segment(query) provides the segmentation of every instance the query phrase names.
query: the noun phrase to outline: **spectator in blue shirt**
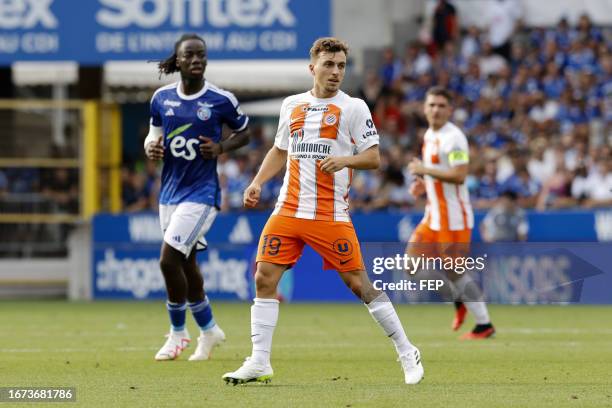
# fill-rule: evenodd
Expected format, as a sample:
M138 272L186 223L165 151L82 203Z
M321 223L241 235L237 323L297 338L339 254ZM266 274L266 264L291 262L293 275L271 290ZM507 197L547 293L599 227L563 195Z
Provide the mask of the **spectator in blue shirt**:
M401 76L402 70L402 65L400 60L396 58L393 49L389 47L383 51L383 62L379 72L381 77L383 81L383 85L388 88L392 87L393 83Z
M519 198L519 203L524 207L535 207L537 196L540 190L540 185L535 180L531 179L527 170L524 166L520 166L502 185L502 191L513 191Z

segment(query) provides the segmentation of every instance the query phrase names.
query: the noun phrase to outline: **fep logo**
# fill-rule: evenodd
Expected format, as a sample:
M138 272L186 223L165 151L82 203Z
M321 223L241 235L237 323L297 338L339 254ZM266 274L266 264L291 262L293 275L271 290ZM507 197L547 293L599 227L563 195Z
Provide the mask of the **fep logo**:
M286 27L293 27L296 23L296 18L288 7L289 0L132 0L99 0L102 7L96 14L96 21L107 28L120 29L133 25L143 28L157 28L167 23L174 27L179 28L187 26L195 28L203 28L207 26L218 28L233 26L248 28L257 26L264 27L269 27L276 23Z
M0 0L0 29L30 29L39 25L47 29L52 29L57 28L58 22L51 10L51 5L54 0Z

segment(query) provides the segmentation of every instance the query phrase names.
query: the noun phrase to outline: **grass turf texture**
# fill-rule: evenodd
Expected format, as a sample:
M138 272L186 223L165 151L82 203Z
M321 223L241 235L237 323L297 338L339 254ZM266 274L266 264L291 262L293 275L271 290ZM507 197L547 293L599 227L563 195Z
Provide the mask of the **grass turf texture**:
M212 360L205 362L188 362L187 357L193 352L198 332L189 314L187 323L195 343L175 362L155 362L152 357L164 341L163 335L168 325L164 303L134 303L0 302L0 386L73 386L77 388L77 402L67 406L106 407L254 407L316 406L321 407L596 407L612 406L612 328L609 324L612 308L583 306L490 306L498 331L496 339L476 342L461 342L450 328L453 309L450 305L399 306L398 310L409 336L421 350L425 368L425 380L417 386L406 386L392 346L362 305L292 304L282 306L273 344L274 379L270 385L253 384L236 386L223 384L221 375L238 367L250 352L250 310L247 304L212 303L214 312L229 340L213 352ZM468 318L463 331L470 329L473 321ZM16 406L41 405L20 403Z

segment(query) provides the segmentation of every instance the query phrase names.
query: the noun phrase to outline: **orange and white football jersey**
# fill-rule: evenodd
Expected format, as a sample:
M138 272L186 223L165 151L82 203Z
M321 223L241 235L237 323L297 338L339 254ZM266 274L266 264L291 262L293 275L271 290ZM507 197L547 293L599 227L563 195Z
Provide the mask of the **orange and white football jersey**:
M425 210L424 221L432 230L439 231L449 230L453 231L473 228L474 220L473 213L469 198L469 193L465 183L459 185L440 181L428 175L424 176L427 198L427 205ZM447 170L455 166L469 163L469 151L467 139L463 132L451 122L447 122L443 127L436 131L430 128L425 132L423 150L423 163L426 167L437 168Z
M350 156L362 152L379 143L379 137L368 108L363 100L351 97L340 90L333 98L320 99L313 96L310 91L288 97L283 101L280 113L279 124L274 146L288 151L287 167L282 188L273 214L315 220L350 222L348 211L348 194L352 178L352 169L346 168L332 174L325 173L320 170L319 162L329 156Z

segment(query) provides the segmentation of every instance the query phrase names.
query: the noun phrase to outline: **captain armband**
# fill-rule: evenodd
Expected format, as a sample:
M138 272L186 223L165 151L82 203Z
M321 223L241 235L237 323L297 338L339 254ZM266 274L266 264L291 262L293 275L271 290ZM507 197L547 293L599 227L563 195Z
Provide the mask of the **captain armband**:
M455 151L451 151L448 156L448 160L450 165L453 166L457 165L466 164L469 162L469 156L468 152L461 150L457 150Z

